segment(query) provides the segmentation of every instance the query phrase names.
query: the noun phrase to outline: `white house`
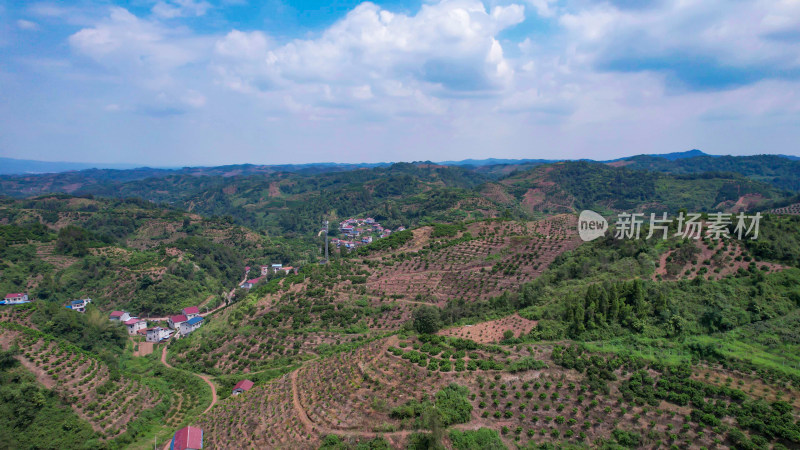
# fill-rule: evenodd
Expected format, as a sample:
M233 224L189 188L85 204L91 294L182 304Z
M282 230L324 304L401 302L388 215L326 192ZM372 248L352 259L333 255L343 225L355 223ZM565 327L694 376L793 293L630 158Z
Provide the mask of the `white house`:
M109 319L112 321L125 322L131 319L131 317L129 313L124 311L114 311L109 315Z
M29 301L29 297L28 297L27 293L10 293L5 296L4 303L6 304L10 304L25 303Z
M132 318L124 322L127 327L129 335L135 335L138 331L146 328L147 324L145 320L137 318Z
M167 339L172 335L173 331L165 328L159 327L154 327L146 330L146 342L159 342L162 340Z
M72 300L69 305L66 306L67 308L83 313L88 303L92 303L90 298L85 298L87 299Z
M189 334L201 326L203 322L203 318L198 316L190 319L180 324L180 333L182 337Z
M169 317L167 321L170 328L177 330L179 329L181 323L187 321L188 319L186 316L181 314L182 315L177 315Z

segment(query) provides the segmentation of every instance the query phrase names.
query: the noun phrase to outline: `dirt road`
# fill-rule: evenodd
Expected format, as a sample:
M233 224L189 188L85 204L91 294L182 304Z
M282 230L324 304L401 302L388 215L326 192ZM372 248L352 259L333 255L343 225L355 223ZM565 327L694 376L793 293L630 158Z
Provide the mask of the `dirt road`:
M207 413L217 402L218 399L215 386L208 376L200 374L192 373L200 378L210 386L212 394L212 401L210 405L206 409L203 414ZM161 361L166 367L175 368L166 361L167 353L167 348L165 344L162 351Z

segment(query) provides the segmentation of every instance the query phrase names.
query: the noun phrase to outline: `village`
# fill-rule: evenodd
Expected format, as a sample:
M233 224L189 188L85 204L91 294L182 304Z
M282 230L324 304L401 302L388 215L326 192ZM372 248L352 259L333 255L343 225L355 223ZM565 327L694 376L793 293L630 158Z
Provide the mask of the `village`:
M339 223L339 230L344 238L331 238L330 242L338 248L343 247L348 250L354 249L360 246L372 243L374 239L379 239L387 237L392 233L392 230L385 228L371 217L365 218L350 218ZM405 231L405 227L401 226L396 229L396 232Z

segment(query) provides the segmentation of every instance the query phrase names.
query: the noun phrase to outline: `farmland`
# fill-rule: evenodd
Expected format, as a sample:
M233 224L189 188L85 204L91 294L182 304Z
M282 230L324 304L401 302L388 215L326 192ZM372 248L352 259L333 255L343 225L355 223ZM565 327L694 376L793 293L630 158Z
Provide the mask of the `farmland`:
M87 183L92 189L146 192L192 209L140 200L51 194L25 199L0 199L0 286L7 292L27 292L35 301L0 309L0 378L5 382L0 407L11 420L0 431L15 447L30 448L39 427L54 433L65 422L62 447L146 449L156 443L163 448L176 429L189 425L202 428L206 448L614 448L794 448L800 445L800 355L796 330L800 325L800 216L791 213L794 199L755 179L728 173L670 175L580 162L478 170L415 164L319 175L237 172L226 175L159 177L139 184ZM613 214L622 211L678 210L680 200L692 207L763 213L759 239L722 238L687 239L671 226L663 239L618 239L612 232L586 243L577 234L578 208L593 207L613 223ZM346 217L370 217L399 230L350 251L334 247L325 262L319 216L335 223ZM109 319L110 310L124 309L158 327L186 306L200 306L204 323L189 335L150 343ZM64 307L71 299L92 297L84 314ZM251 380L253 388L234 396L233 386ZM170 193L174 183L188 191Z

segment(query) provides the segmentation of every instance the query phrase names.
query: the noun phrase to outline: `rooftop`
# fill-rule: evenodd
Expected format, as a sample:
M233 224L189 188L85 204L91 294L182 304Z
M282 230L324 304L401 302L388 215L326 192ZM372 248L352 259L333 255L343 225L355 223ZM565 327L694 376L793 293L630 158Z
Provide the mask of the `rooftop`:
M194 317L192 318L187 320L186 323L190 325L193 325L199 323L203 321L203 318L201 317Z

